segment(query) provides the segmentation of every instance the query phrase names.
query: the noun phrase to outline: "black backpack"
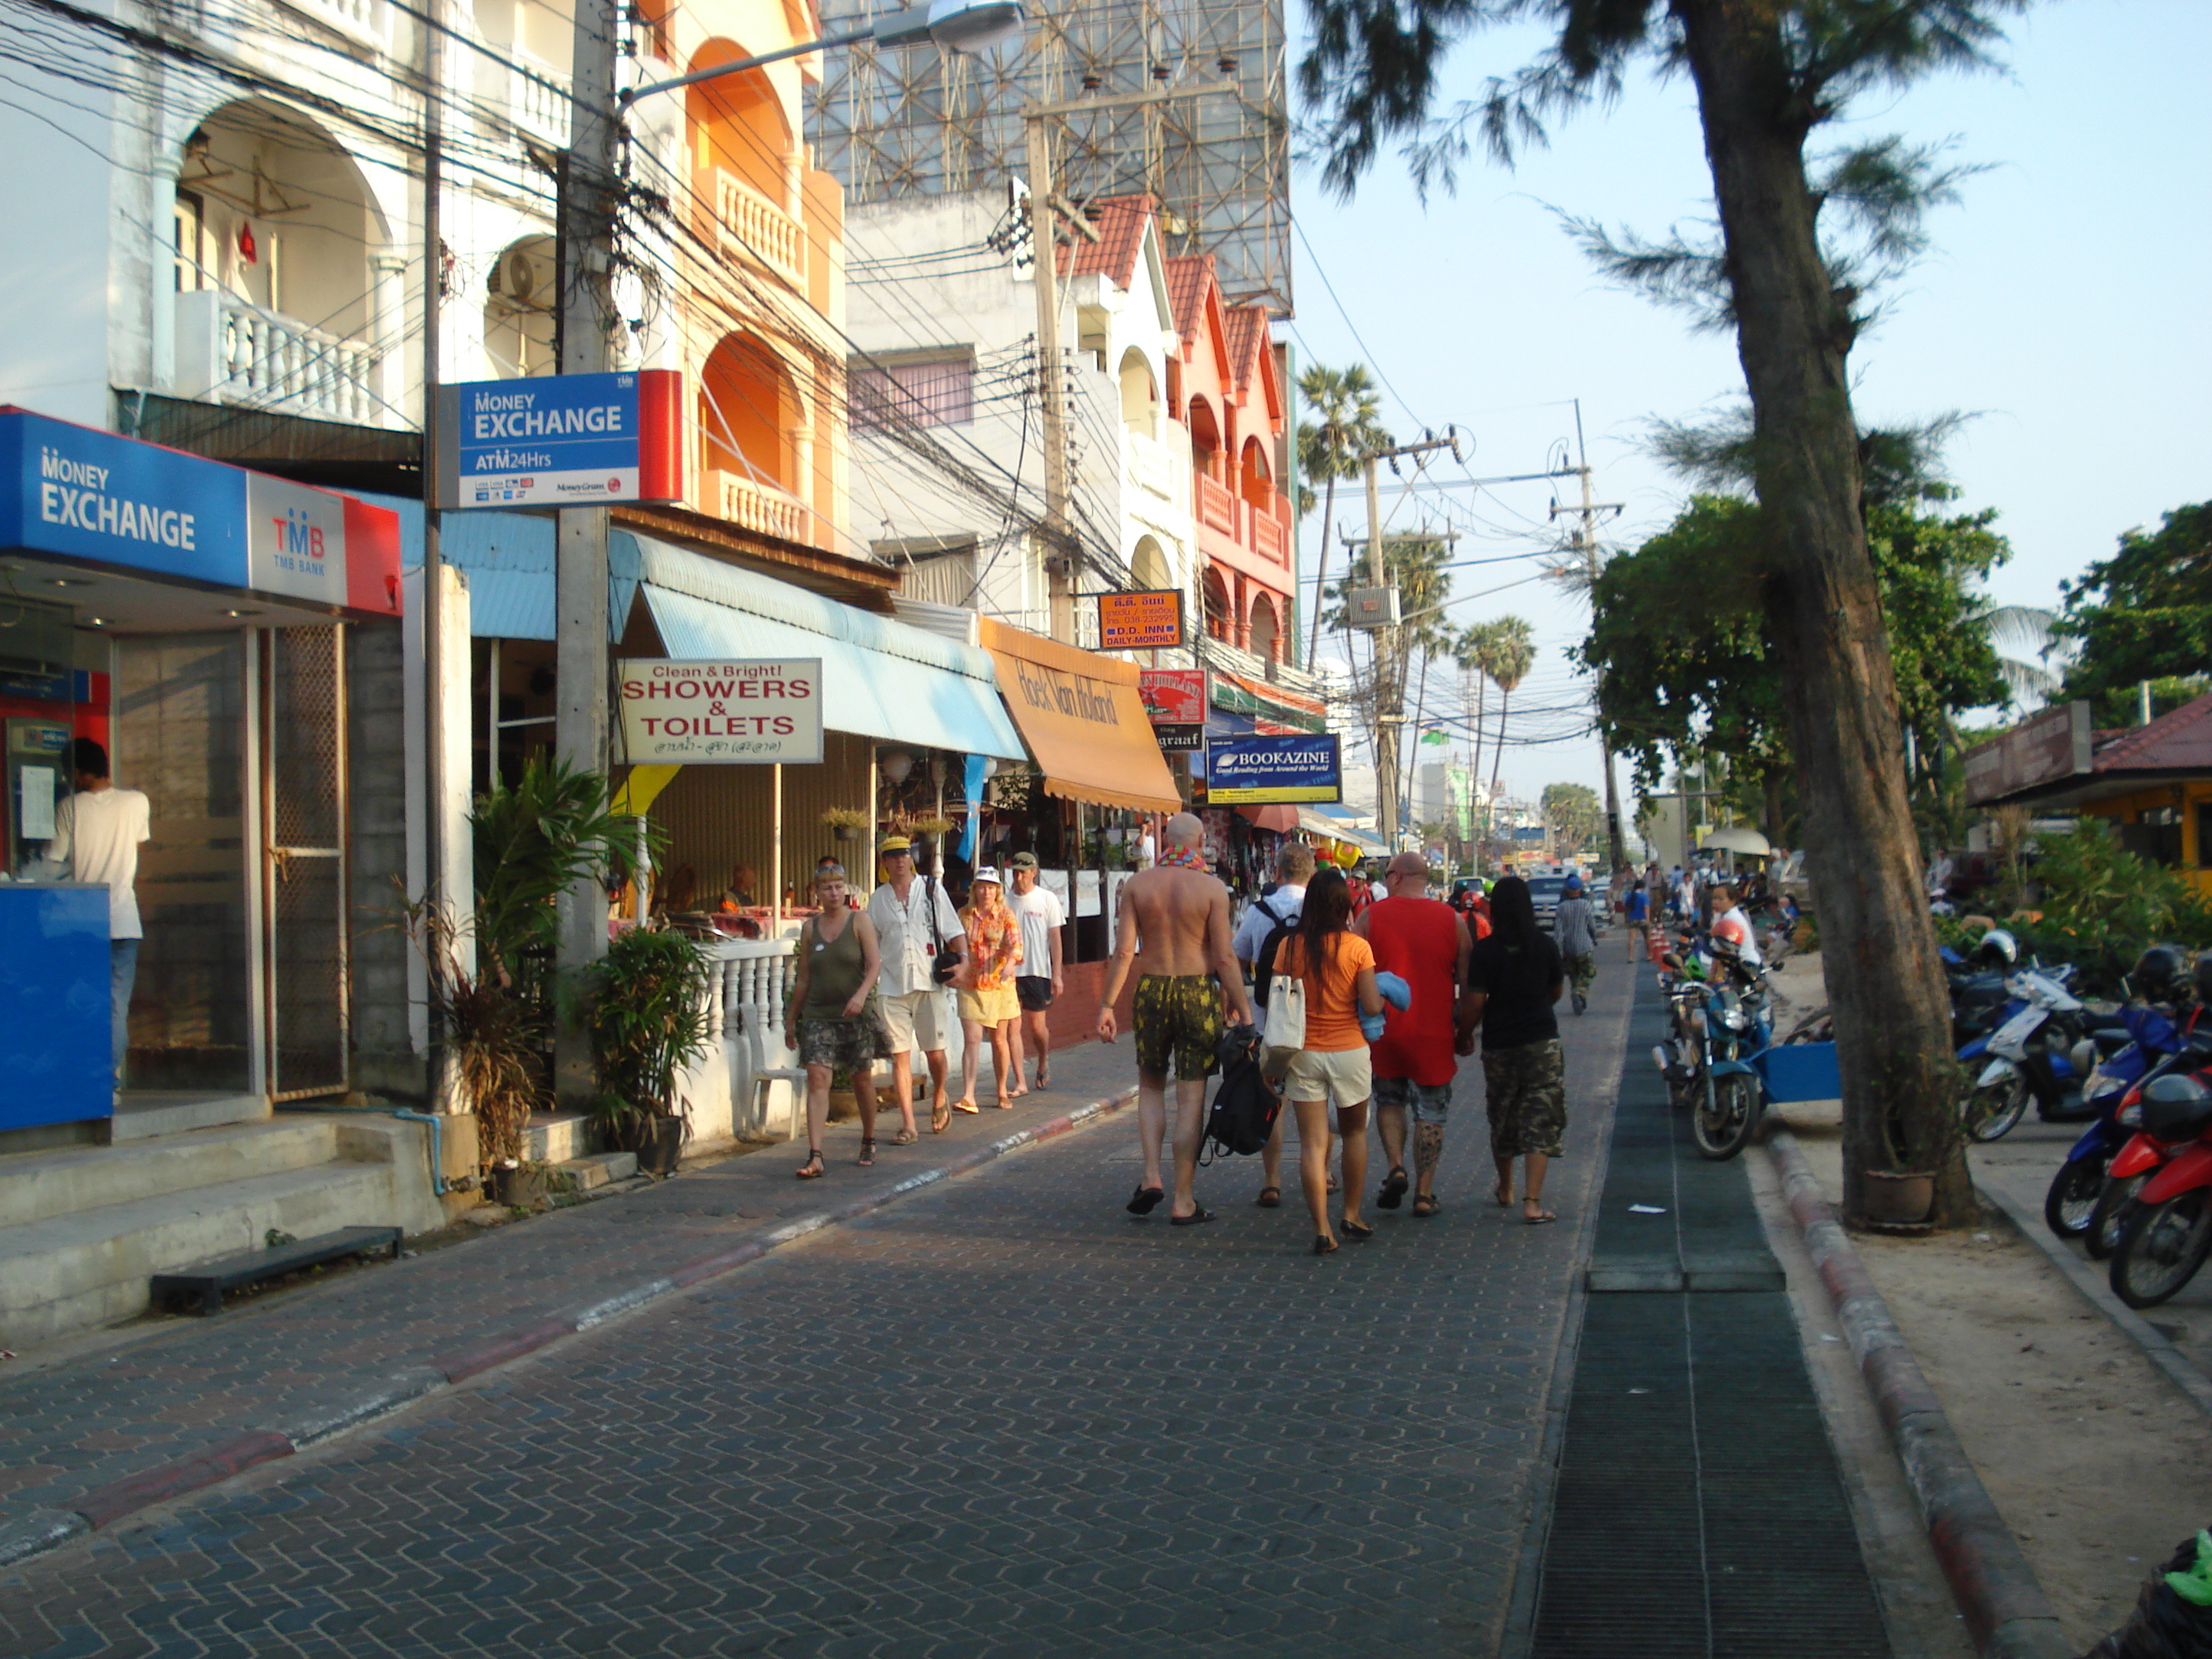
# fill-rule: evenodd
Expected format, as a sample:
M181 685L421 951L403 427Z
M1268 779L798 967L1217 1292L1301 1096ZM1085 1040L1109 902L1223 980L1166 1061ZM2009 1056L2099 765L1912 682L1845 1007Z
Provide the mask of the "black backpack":
M1262 940L1255 965L1254 1000L1261 1011L1267 1006L1276 956L1284 939L1296 930L1296 923L1284 921L1272 903L1264 898L1258 902L1261 908L1272 919L1273 924Z
M1204 1163L1210 1165L1218 1154L1249 1155L1262 1152L1270 1138L1282 1108L1282 1099L1269 1085L1260 1066L1261 1037L1256 1027L1249 1024L1228 1026L1216 1047L1222 1076L1206 1121L1206 1137L1209 1144Z

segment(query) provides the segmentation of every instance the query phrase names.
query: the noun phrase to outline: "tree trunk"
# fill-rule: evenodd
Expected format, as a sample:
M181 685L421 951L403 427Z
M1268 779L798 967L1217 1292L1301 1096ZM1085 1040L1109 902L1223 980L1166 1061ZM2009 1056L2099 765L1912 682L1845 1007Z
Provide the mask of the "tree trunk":
M1479 669L1474 672L1475 709L1473 723L1473 739L1470 772L1471 791L1481 787L1480 765L1484 721L1486 717L1486 675ZM1473 816L1473 803L1470 799L1470 816Z
M1337 479L1333 472L1326 481L1321 550L1316 568L1314 607L1310 621L1309 647L1304 665L1309 672L1316 672L1318 633L1323 605L1326 574L1328 560L1330 528L1333 522L1334 499Z
M1501 684L1501 705L1500 732L1493 756L1493 772L1492 782L1493 801L1497 792L1499 774L1502 769L1502 757L1510 708L1510 688Z
M1844 1216L1864 1222L1869 1170L1933 1170L1936 1176L1933 1222L1953 1226L1972 1220L1974 1206L1958 1127L1958 1092L1943 981L1917 872L1904 770L1893 668L1864 533L1856 432L1845 363L1854 333L1847 295L1834 293L1819 251L1802 151L1811 125L1803 92L1790 81L1775 9L1759 0L1674 0L1699 103L1754 426L1754 467L1768 544L1761 594L1781 660L1806 844L1835 1021L1843 1090Z
M1764 818L1763 831L1771 846L1778 847L1784 845L1784 826L1783 779L1778 767L1771 765L1763 775Z

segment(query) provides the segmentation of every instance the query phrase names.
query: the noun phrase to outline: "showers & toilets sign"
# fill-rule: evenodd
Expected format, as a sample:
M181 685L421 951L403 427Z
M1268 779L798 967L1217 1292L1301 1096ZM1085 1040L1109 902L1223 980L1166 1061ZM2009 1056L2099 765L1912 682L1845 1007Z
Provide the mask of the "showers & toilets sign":
M617 663L623 759L634 763L819 763L823 750L822 659L623 659Z
M655 370L466 383L440 387L441 422L435 475L437 504L447 510L501 509L532 506L590 506L682 499L680 376L673 371Z

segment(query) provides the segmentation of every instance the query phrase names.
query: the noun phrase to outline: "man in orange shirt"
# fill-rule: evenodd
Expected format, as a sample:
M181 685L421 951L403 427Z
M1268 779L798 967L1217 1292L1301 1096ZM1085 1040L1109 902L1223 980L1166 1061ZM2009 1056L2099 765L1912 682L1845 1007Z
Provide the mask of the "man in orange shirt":
M1407 980L1411 999L1406 1009L1390 1018L1385 1035L1371 1047L1373 1101L1388 1168L1376 1201L1380 1208L1397 1209L1409 1184L1403 1158L1408 1112L1414 1124L1414 1217L1430 1218L1441 1208L1433 1189L1447 1125L1458 1055L1473 1053L1473 1030L1463 998L1473 940L1465 921L1448 903L1427 897L1430 871L1419 854L1401 852L1391 860L1382 876L1386 896L1355 921L1352 931L1370 941L1376 971L1394 973Z

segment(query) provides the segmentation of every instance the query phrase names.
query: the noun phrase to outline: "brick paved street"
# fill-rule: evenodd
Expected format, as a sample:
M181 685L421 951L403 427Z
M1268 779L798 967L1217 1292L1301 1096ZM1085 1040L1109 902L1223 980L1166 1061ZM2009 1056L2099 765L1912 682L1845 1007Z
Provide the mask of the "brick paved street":
M1124 1113L945 1182L304 1453L30 1561L0 1579L0 1650L10 1654L1018 1654L1126 1651L1142 1640L1230 1653L1354 1653L1386 1641L1466 1654L1492 1651L1520 1550L1566 1294L1581 1249L1601 1111L1582 1112L1552 1194L1568 1224L1528 1230L1483 1200L1480 1103L1464 1099L1433 1224L1384 1212L1376 1240L1316 1261L1301 1209L1253 1210L1256 1159L1200 1176L1222 1220L1192 1232L1121 1212L1137 1170L1133 1114ZM1568 1022L1571 1076L1612 1089L1626 981L1601 978L1590 1017ZM578 1243L605 1251L618 1222Z

